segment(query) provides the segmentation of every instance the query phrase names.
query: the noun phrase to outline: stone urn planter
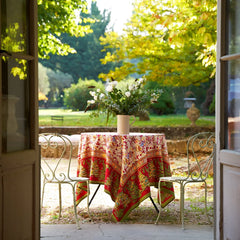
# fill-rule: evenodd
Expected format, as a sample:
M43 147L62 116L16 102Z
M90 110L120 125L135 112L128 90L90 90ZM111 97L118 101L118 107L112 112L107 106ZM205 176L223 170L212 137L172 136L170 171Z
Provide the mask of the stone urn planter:
M187 110L187 116L191 122L191 126L194 127L197 125L195 123L200 116L200 112L198 108L196 108L194 102L191 107Z

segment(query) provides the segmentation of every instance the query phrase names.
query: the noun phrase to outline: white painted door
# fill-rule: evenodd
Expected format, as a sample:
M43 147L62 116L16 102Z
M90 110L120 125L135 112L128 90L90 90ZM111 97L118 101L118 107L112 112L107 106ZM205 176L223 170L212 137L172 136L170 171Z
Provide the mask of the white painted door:
M37 133L38 135L38 106L37 57L37 0L0 0L0 29L1 33L0 38L0 87L1 85L0 98L1 102L0 107L0 193L0 239L4 240L27 239L31 240L40 238L40 234L39 187L40 178L39 173L39 155Z
M236 0L220 0L218 3L218 35L217 52L216 103L216 119L217 151L216 168L217 172L216 191L216 239L236 240L240 240L240 1Z

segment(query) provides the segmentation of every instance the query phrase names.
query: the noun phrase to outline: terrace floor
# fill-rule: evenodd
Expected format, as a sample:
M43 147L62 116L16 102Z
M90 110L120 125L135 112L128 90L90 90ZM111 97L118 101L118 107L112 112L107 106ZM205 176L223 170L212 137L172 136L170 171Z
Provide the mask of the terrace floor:
M74 217L72 203L72 195L70 186L63 186L62 196L63 202L63 216L59 221L58 216L58 190L57 185L51 184L47 184L41 217L41 238L45 240L58 239L56 240L69 239L85 239L89 240L94 239L103 240L107 239L122 240L132 240L136 239L141 240L164 239L173 240L203 239L210 240L214 239L213 232L213 224L208 222L206 217L203 213L203 204L204 188L199 184L188 184L185 200L185 230L182 230L179 219L179 191L178 184L174 185L176 199L163 209L161 218L158 225L154 224L157 214L149 198L140 204L140 206L133 210L125 221L121 223L115 223L111 217L111 213L114 203L108 194L104 192L103 186L101 186L90 207L91 219L86 212L86 202L84 199L78 207L79 214L80 218L81 230L77 230ZM181 170L181 162L184 156L169 155L173 172ZM211 182L208 186L208 204L210 217L213 223L213 186ZM157 191L155 188L151 188L151 194L156 203ZM90 189L91 193L90 198L96 189L97 185L90 184Z
M90 223L82 225L82 230L76 230L76 225L72 224L44 225L46 224L41 225L41 238L45 240L75 240L79 239L94 240L160 240L202 240L213 240L213 228L209 226L199 225L192 225L188 226L184 231L177 225L165 225L143 224L88 224Z

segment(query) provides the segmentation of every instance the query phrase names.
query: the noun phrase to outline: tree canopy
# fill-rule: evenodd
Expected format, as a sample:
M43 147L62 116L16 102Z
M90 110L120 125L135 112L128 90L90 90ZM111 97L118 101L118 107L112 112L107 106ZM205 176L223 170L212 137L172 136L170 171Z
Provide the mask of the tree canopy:
M91 6L91 10L87 13L81 13L81 15L84 19L86 18L90 18L95 20L95 22L90 24L92 31L93 32L88 34L83 37L79 37L71 36L66 33L62 34L59 38L62 42L67 44L76 50L76 54L71 54L71 53L66 56L60 56L49 53L50 59L40 59L40 62L45 66L52 69L61 71L72 75L76 84L79 78L84 79L94 79L99 80L98 75L101 73L107 73L109 70L114 68L114 63L109 63L105 65L101 65L100 59L105 57L106 53L102 51L104 47L101 44L99 38L105 35L106 31L109 27L110 20L111 14L105 10L101 13L98 8L96 2L92 2Z
M115 69L106 74L101 74L100 77L104 79L112 78L119 80L124 78L133 73L145 74L148 80L157 81L165 85L186 86L193 84L197 85L208 80L214 76L216 57L216 52L215 48L216 42L216 28L217 4L216 0L164 0L135 0L134 5L134 11L130 20L127 24L123 34L119 36L116 32L109 32L106 36L101 38L102 45L105 45L106 57L102 59L102 63L115 62L124 61L122 66ZM112 53L108 50L117 49Z
M84 36L91 31L90 25L86 23L91 23L95 20L88 18L82 18L79 13L87 13L87 0L38 0L38 35L39 57L42 58L49 58L49 53L61 55L66 55L69 53L73 53L76 51L69 44L61 42L60 38L59 38L62 33L67 33L72 36L79 37ZM84 25L80 23L85 23Z

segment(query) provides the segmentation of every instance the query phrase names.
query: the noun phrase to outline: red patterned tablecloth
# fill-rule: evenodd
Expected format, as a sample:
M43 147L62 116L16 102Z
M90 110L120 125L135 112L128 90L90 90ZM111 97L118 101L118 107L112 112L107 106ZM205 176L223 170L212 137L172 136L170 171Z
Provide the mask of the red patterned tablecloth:
M171 172L170 167L165 136L164 134L140 133L131 133L128 135L120 135L116 133L82 133L80 137L78 166L77 175L83 177L90 177L90 183L100 184L104 184L104 191L110 195L115 204L113 211L113 216L116 221L120 221L127 217L130 212L135 208L144 200L150 196L150 186L158 187L158 181L160 176L171 176ZM174 191L172 183L166 183L161 188L161 206L164 207L174 199ZM76 192L76 198L77 204L86 197L87 192L85 183L79 183Z

